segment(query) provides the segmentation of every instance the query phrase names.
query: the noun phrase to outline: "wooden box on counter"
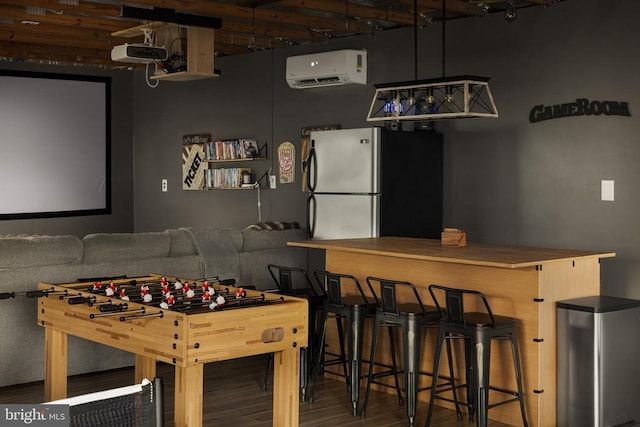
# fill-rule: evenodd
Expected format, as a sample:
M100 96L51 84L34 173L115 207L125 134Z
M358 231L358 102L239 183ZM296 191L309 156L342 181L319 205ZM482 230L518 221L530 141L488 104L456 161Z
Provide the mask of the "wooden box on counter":
M441 247L462 247L466 246L466 233L460 229L454 228L444 228L444 230L441 234Z

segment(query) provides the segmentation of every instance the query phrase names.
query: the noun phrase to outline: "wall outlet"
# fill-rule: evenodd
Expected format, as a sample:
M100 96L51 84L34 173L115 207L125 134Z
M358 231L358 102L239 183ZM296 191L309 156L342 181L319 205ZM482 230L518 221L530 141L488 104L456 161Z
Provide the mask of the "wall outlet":
M168 190L168 184L167 179L162 179L162 183L161 186L162 192L167 192Z
M275 189L276 187L276 176L274 175L270 175L269 178L269 183L270 189Z

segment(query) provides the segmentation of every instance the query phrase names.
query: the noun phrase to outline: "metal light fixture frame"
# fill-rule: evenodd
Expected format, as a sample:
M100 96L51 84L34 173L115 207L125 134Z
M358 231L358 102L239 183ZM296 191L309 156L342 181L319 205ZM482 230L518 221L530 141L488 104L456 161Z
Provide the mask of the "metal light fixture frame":
M488 117L498 117L497 109L488 84L490 79L486 77L467 75L462 75L432 79L374 85L376 89L366 121L412 121L461 118Z
M497 118L498 114L496 106L488 84L490 78L472 75L462 75L447 77L445 72L446 6L446 0L442 0L442 78L423 80L417 80L418 70L418 24L417 20L418 12L417 0L414 0L414 81L379 84L374 85L376 89L366 121L381 121L390 122L447 119L484 117Z

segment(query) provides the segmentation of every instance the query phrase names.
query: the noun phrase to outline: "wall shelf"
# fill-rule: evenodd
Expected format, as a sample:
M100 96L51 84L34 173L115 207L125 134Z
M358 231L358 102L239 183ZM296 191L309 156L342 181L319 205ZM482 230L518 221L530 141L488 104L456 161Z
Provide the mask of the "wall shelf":
M239 162L243 162L260 161L269 160L265 157L252 157L248 158L240 158L236 159L220 160L207 160L207 163L222 163Z
M263 160L267 160L267 143L260 145L254 139L234 139L232 140L218 140L205 144L206 162L211 163L243 162ZM246 156L248 152L254 153L252 155Z
M253 185L249 187L228 187L215 188L213 187L205 189L209 191L220 190L255 190L259 188L254 185ZM258 186L262 190L268 189L268 187Z
M259 172L249 167L249 162L268 160L267 155L267 143L260 145L255 139L243 139L211 141L211 134L197 134L183 136L182 168L183 172L183 190L243 190L266 189L263 180L268 176L268 172L263 168ZM250 186L242 187L243 172L251 174L254 179ZM208 159L216 154L220 156L233 157L222 159ZM250 157L234 157L239 155L245 155L251 153ZM229 167L213 167L224 164L229 164Z

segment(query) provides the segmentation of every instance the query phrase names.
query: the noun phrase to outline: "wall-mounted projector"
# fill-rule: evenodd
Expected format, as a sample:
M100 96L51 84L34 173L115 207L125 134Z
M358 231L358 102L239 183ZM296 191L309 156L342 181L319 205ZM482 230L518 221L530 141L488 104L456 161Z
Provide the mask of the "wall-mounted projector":
M144 44L124 44L113 47L111 53L111 59L118 62L139 63L149 63L158 60L167 60L167 48Z

